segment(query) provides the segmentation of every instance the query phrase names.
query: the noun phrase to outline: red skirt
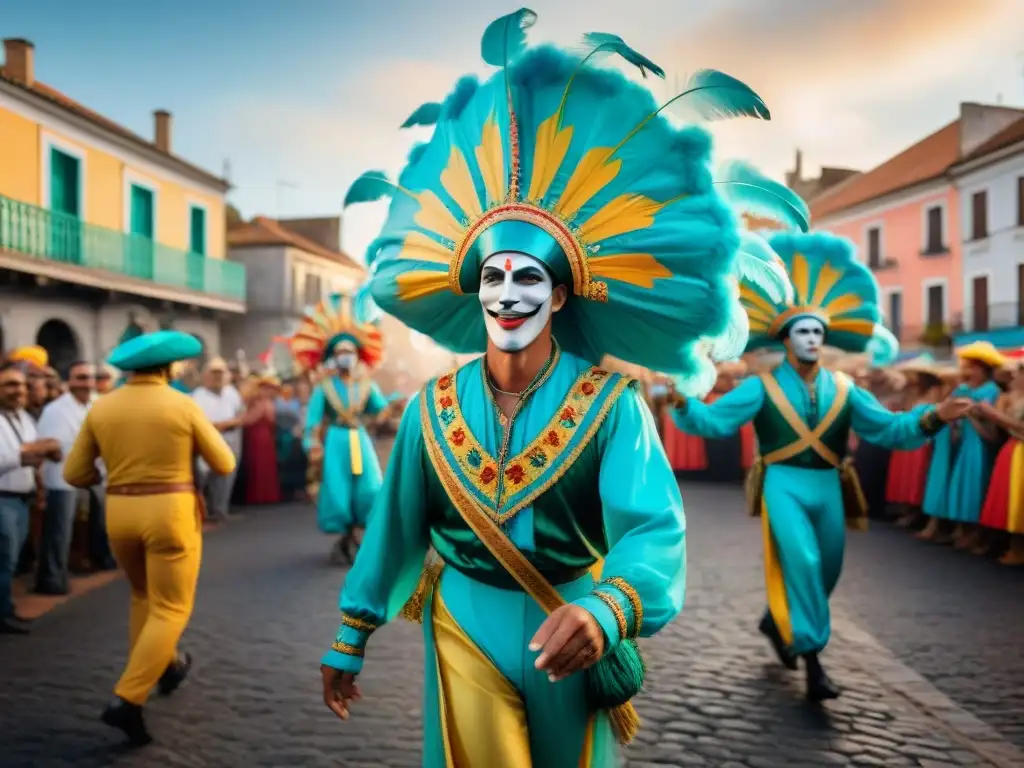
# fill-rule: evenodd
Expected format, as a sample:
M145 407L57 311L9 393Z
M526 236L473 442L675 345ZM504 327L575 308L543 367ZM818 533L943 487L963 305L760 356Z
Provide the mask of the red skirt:
M664 447L672 469L676 471L702 471L709 467L703 438L685 433L677 428L671 416L671 411L666 409L663 415L663 437Z
M993 470L985 502L979 521L984 526L1017 534L1024 533L1024 442L1010 438L999 452Z
M753 424L749 422L740 428L741 448L741 465L744 470L749 470L753 465L756 452L756 439Z
M890 504L900 504L918 507L922 505L932 451L931 443L915 450L905 451L893 451L890 459L886 491L886 502Z
M278 469L276 445L276 425L273 419L261 419L243 429L243 461L245 465L245 500L247 504L276 504L281 502L281 492Z

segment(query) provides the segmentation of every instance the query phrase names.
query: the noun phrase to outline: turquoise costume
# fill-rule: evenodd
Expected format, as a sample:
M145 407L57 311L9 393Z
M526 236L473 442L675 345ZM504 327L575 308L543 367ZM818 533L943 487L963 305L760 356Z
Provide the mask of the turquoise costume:
M489 25L482 42L483 59L503 69L484 83L465 77L443 103L421 106L406 124L436 123L432 140L416 148L395 185L378 172L365 173L350 189L345 204L393 196L387 222L369 252L372 296L383 310L455 352L485 352L488 341L478 290L482 263L495 252L518 251L541 261L570 298L552 317L552 353L508 418L495 404L485 357L432 381L411 400L403 416L380 496L341 596L341 629L322 663L354 674L361 669L370 633L399 614L423 622L427 650L423 765L531 768L616 765L616 743L630 739L638 723L628 699L638 690L644 671L633 639L658 632L682 610L685 576L685 522L681 498L648 408L631 380L598 367L604 355L690 377L709 365L708 348L730 330L739 234L734 216L716 191L709 172L709 136L698 127L676 128L663 118L650 93L618 72L593 66L600 54L617 55L646 72L663 72L614 35L588 34L591 53L577 57L549 47L526 50L525 32L536 16L526 8ZM596 666L551 685L527 646L547 614L568 602L590 611L606 637L606 652ZM763 102L745 85L719 72L701 71L677 102L705 115L743 114L767 118ZM422 569L429 547L437 555Z
M382 473L372 441L361 421L364 416L375 416L387 406L387 401L375 383L354 373L343 378L329 363L339 345L347 342L354 347L360 361L370 370L382 360L383 340L376 323L378 315L361 293L354 297L335 294L320 303L305 319L300 328L290 340L291 349L298 365L305 371L325 365L324 375L314 389L307 406L303 445L308 454L317 446L323 450L319 486L314 488L317 498L319 528L326 533L348 535L353 528L364 527L382 482Z
M883 408L873 395L852 383L845 375L818 369L813 384L804 380L789 360L771 373L749 379L710 406L689 398L673 415L680 430L715 439L732 434L752 419L761 455L751 477L751 511L763 520L767 587L770 617L761 622L765 634L778 632L785 647L779 656L795 667L795 656L819 653L829 641L830 625L828 599L841 573L845 539L845 522L860 528L864 522L860 491L853 468L844 458L851 428L864 440L898 450L921 446L940 425L932 410L924 407L897 415ZM769 244L784 261L794 287L792 302L775 302L755 285L746 283L740 288L752 331L748 349L779 348L790 325L802 317L815 317L826 327L826 343L850 352L862 352L872 347L894 353L892 336L876 333L878 289L869 271L856 262L852 243L827 233L787 234L770 236Z
M996 452L993 446L978 433L970 419L962 419L954 426L945 426L936 436L926 484L922 508L926 515L959 524L977 524L983 507ZM1001 395L1001 389L991 380L976 388L962 384L955 389L951 396L969 398L977 402L995 403ZM958 438L954 440L954 429L958 431Z

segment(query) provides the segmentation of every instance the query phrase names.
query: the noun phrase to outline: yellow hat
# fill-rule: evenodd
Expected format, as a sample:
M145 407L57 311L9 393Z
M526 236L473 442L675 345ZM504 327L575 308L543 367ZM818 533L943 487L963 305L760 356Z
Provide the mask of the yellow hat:
M989 367L994 369L1002 367L1006 362L1006 358L996 349L994 345L987 341L977 341L957 350L957 355L962 360L969 360L981 363Z
M8 359L12 362L26 362L40 369L45 368L49 364L48 352L42 346L26 346L15 349L8 355Z

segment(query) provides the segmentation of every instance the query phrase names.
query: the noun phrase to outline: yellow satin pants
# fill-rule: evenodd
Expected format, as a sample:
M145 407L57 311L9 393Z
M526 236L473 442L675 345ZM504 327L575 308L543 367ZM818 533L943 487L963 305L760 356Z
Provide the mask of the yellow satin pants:
M129 626L129 658L125 669L115 688L116 695L131 703L142 705L170 663L175 659L178 644L192 613L201 560L202 524L193 494L180 493L145 496L107 496L107 524L112 552L131 586L131 604Z

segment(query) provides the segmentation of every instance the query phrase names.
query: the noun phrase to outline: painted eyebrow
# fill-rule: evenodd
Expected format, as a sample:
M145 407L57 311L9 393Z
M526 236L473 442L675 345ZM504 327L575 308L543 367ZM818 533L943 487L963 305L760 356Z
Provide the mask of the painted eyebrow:
M544 276L543 272L538 268L533 266L527 266L516 270L512 273L514 279L525 277L534 277L543 278Z

